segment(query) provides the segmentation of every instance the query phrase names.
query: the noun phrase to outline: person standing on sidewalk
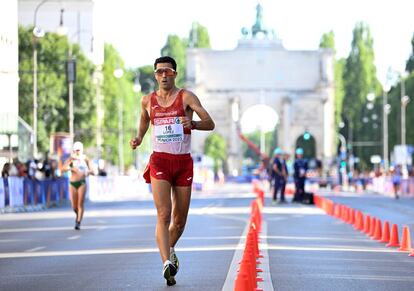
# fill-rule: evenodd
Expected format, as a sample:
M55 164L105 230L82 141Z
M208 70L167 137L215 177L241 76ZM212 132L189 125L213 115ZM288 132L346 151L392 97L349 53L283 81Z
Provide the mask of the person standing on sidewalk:
M283 152L280 148L276 148L274 151L274 157L273 161L272 168L274 175L274 187L272 203L273 205L276 204L277 200L277 195L280 189L280 203L285 203L285 190L287 175L287 170L285 162L283 158L282 159Z
M83 144L78 141L73 144L73 150L71 155L65 162L62 167L62 171L71 171L70 182L70 198L73 209L76 215L75 224L75 229L80 231L80 227L84 212L84 204L86 189L86 178L92 171L91 163L87 157L83 153Z
M400 188L401 184L402 174L401 165L398 164L391 170L393 187L394 195L395 199L399 199L399 197L398 193L400 192Z
M163 264L163 275L167 282L167 286L176 285L175 276L179 268L179 262L175 252L174 247L184 231L190 204L193 175L193 161L191 155L191 130L213 130L216 125L195 94L185 89L176 88L175 81L177 75L176 62L173 58L166 56L155 59L154 68L154 73L159 89L141 98L141 113L137 136L130 140L130 145L133 150L140 146L150 124L152 125L152 142L153 152L144 174L145 181L151 184L154 203L157 210L156 239ZM193 115L195 111L201 121L193 121Z
M302 202L303 198L304 198L305 188L306 174L308 167L306 160L303 157L304 152L302 148L297 148L295 152L296 155L294 163L294 172L295 192L293 202Z

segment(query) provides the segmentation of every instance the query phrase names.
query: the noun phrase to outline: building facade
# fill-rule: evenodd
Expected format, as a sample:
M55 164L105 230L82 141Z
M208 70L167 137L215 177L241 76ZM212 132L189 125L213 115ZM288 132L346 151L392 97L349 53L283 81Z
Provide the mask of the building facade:
M19 78L18 73L18 47L17 6L17 0L9 0L0 2L0 88L1 90L0 99L0 166L15 157L15 149L18 144L18 139L17 135L18 129L18 82Z

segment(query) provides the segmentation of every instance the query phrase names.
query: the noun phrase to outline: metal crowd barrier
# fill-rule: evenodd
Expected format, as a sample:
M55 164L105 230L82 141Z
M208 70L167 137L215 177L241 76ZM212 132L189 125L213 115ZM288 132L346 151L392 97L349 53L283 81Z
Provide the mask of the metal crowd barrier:
M23 207L31 205L43 205L47 207L64 203L69 200L69 181L67 177L61 177L53 179L38 180L19 177L10 177L6 179L0 178L0 209L11 207ZM129 176L108 176L104 177L98 176L90 176L86 179L87 187L86 199L94 202L111 201L119 201L134 200L151 199L152 196L150 187L141 179Z
M69 198L68 178L64 177L54 178L50 178L42 180L31 179L26 177L9 177L6 179L0 178L0 208L11 207L17 207L31 205L37 205L42 204L48 206L55 204L60 204Z
M386 177L380 176L382 177L376 177L372 179L372 190L375 192L388 194L392 194L394 191L392 177L388 176ZM399 190L399 194L403 195L404 196L414 196L414 177L410 177L406 179L401 179L400 189Z

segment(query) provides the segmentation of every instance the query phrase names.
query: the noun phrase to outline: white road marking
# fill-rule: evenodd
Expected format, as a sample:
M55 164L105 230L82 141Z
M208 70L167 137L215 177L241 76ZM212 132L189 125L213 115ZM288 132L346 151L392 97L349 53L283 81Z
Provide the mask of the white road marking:
M77 235L69 237L66 239L71 240L75 240L80 238L81 236L80 235Z
M310 247L294 246L276 245L272 245L268 244L267 247L268 250L281 250L304 251L329 251L334 252L332 251L339 252L367 252L390 253L397 253L401 252L396 249L375 248L363 247L349 247L341 246L319 247Z
M0 229L0 233L10 233L29 232L33 232L54 231L64 231L73 230L72 226L68 227L44 227L22 228L18 228ZM82 226L82 229L94 229L101 230L110 228L113 229L134 228L137 227L154 227L154 225L152 224L120 224L118 225L86 225Z
M24 251L28 253L29 253L38 251L46 248L43 246L41 247L37 247L30 249Z
M274 290L271 277L270 268L269 257L267 243L267 225L266 221L262 221L262 231L260 237L261 243L259 244L259 248L263 257L263 258L259 259L261 260L261 264L260 266L263 271L264 272L260 273L258 274L263 278L263 282L259 282L259 287L262 287L262 291L263 290L267 291Z
M112 218L117 217L131 217L152 216L156 216L156 209L152 208L144 209L116 209L90 210L85 213L85 218L99 218L108 217ZM68 218L72 219L74 214L70 211L56 211L52 212L42 212L24 213L2 214L0 217L0 221L43 220L52 220ZM190 215L221 214L250 214L251 210L251 207L214 207L206 206L208 207L195 208L191 208L189 212ZM312 215L325 215L324 211L318 208L306 207L265 207L263 210L263 214L289 214Z
M222 291L225 291L234 290L234 285L235 279L237 275L238 269L239 264L242 259L244 249L245 245L246 236L248 232L249 226L249 222L247 222L246 226L241 236L238 244L234 253L233 258L231 262L230 267L223 286Z
M245 242L249 227L249 223L248 222L245 228L238 244L235 252L225 281L223 286L222 291L230 291L234 290L234 285L238 270L240 261L241 262L245 246ZM258 275L263 278L263 282L261 282L259 287L262 287L263 290L274 290L271 279L269 263L269 258L267 250L267 244L266 240L267 234L267 224L264 220L262 223L262 231L260 235L260 240L262 241L259 248L263 257L260 259L261 263L259 267L264 271Z
M12 252L8 253L0 253L0 259L9 258L41 257L64 256L87 255L129 254L146 253L157 253L159 252L158 248L120 248L118 249L94 249L82 250L60 251L39 252L33 253ZM234 245L216 245L218 246L197 247L193 247L177 248L176 251L179 252L189 252L212 251L234 251Z

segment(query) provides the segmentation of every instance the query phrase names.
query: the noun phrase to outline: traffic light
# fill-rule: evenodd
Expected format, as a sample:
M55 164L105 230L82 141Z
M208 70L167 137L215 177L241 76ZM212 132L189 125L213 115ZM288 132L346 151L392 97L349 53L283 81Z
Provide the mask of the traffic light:
M311 134L309 132L305 131L305 133L303 135L303 139L307 141L308 140L311 138Z
M345 160L341 160L340 163L340 167L342 168L346 168L346 166L347 162Z

